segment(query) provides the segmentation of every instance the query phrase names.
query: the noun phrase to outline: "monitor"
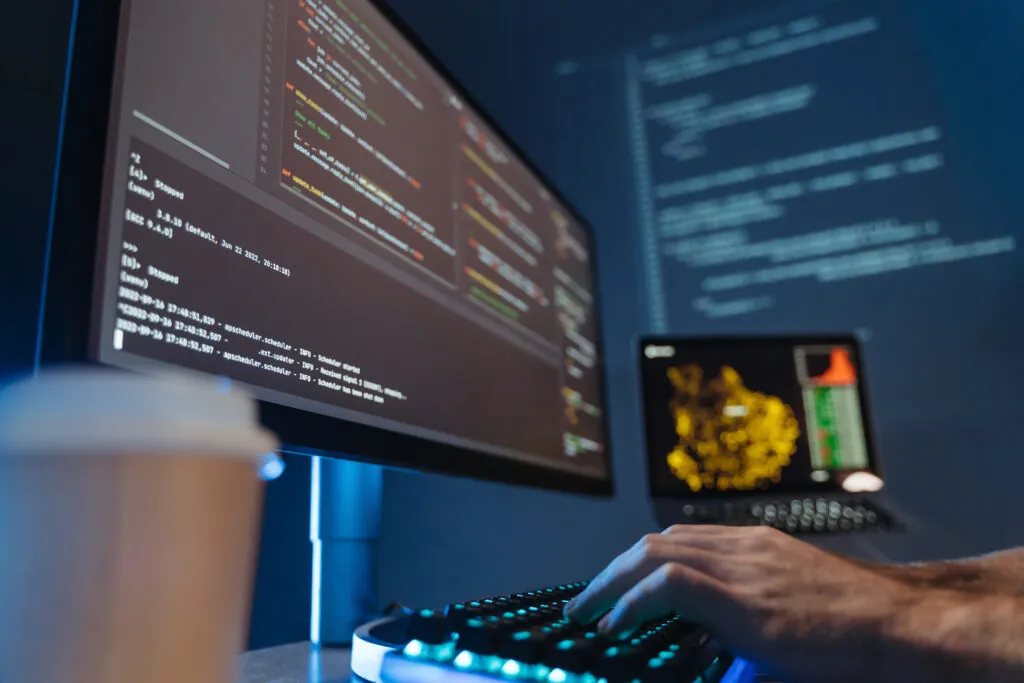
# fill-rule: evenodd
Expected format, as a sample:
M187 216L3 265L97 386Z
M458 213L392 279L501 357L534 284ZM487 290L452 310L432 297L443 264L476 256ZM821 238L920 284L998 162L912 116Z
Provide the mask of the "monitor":
M778 493L783 495L875 492L883 485L875 446L860 344L854 336L804 337L648 338L640 343L640 369L650 487L654 497L689 499L717 499Z
M41 350L43 361L84 359L131 370L174 368L228 378L252 390L262 403L263 419L293 450L361 459L384 464L570 490L610 493L594 244L585 221L385 6L366 0L127 0L80 5L66 107Z

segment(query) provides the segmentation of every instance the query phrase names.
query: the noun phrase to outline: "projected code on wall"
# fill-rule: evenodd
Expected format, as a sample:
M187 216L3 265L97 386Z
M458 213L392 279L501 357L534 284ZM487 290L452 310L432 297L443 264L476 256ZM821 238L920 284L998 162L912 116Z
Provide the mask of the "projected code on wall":
M1015 238L996 233L978 240L976 229L967 230L947 189L948 152L923 68L908 54L891 8L863 3L831 2L814 11L775 16L741 30L730 30L697 39L682 39L632 55L628 61L628 98L633 148L644 229L644 254L652 325L660 331L701 319L731 318L797 302L791 293L808 282L837 283L917 268L998 255L1015 250Z

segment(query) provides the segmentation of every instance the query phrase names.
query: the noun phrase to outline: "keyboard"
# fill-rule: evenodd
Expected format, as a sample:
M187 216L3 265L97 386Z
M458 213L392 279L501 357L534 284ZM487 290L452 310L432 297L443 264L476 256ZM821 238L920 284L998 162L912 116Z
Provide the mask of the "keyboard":
M595 625L583 625L566 620L562 615L565 604L585 588L587 581L447 605L444 610L421 610L408 616L406 644L385 656L380 677L384 683L402 683L418 681L533 681L546 683L731 683L750 680L739 675L750 667L744 662L733 659L702 627L674 616L646 623L627 640L620 640L598 633Z
M725 503L714 505L707 504L682 506L682 523L733 526L769 526L794 535L898 530L899 526L894 517L878 506L867 500L851 500L843 501L825 498L803 498L745 503Z

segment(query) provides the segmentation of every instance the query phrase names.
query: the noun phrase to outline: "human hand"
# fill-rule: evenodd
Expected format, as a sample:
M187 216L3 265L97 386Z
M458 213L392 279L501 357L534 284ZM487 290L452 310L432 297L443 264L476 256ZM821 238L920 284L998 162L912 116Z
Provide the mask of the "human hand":
M792 683L811 680L819 682L874 680L872 655L900 608L913 599L914 589L769 528L678 526L647 536L616 559L590 583L589 587L566 607L566 616L589 624L607 612L598 625L601 630L623 638L645 621L673 613L705 624L731 652L752 661Z

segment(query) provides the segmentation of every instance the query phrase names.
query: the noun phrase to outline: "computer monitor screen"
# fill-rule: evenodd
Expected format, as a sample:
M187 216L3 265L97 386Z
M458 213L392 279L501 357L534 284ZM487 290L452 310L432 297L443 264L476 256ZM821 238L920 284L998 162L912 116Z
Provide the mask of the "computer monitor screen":
M874 447L859 347L855 338L646 339L641 344L641 371L651 488L655 495L674 497L720 497L778 492L787 494L838 491L857 493L880 490L882 484Z
M95 359L129 369L170 366L228 377L253 389L263 402L342 422L320 446L427 469L446 469L435 460L418 459L419 445L441 445L490 462L513 463L599 482L608 481L592 242L584 222L422 48L377 5L366 0L125 0L121 7L105 159L91 341ZM344 425L358 425L409 440L350 445ZM285 434L302 446L304 434Z

